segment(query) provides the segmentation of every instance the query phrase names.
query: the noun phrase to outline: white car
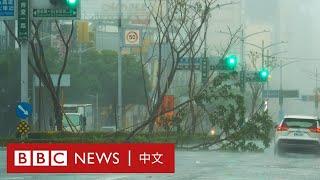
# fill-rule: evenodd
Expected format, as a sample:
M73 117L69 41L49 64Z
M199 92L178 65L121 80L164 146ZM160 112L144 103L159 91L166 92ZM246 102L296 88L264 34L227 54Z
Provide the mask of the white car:
M320 147L320 126L319 121L317 117L309 116L287 115L276 128L275 139L275 148L274 150L275 154L281 154L288 150L296 149L303 149L307 151L311 150L319 153Z

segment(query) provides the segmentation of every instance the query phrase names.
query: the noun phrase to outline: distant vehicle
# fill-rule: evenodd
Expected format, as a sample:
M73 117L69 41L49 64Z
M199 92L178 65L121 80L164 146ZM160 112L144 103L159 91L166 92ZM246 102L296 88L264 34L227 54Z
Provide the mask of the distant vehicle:
M320 148L320 126L319 121L317 117L309 116L286 115L276 129L275 136L275 145L274 150L275 154L280 155L289 150L303 150L307 151L311 150L315 152L319 152Z
M95 130L94 125L93 108L92 104L65 104L63 105L64 111L65 113L70 115L74 117L72 118L77 118L74 116L79 116L79 118L81 114L82 115L86 117L86 131L93 131ZM65 122L65 117L64 119L64 123L68 123L67 122L67 121ZM71 131L70 127L69 130ZM81 121L79 120L78 120L79 122Z

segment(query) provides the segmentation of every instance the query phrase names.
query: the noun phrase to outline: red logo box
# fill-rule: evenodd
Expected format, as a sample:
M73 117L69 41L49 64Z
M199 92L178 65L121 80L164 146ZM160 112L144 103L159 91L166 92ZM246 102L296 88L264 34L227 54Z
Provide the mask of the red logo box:
M9 144L7 147L7 172L10 173L175 173L175 151L174 144Z

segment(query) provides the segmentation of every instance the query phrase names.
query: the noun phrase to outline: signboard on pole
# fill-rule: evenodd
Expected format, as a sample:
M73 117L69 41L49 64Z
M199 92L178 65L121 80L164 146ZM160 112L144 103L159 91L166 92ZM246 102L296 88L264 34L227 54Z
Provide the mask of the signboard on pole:
M136 30L132 29L127 29L129 30L125 30L124 35L125 42L125 46L140 46L141 38L140 34L141 36L140 30L134 29Z
M316 100L315 95L302 95L301 98L302 101L315 101ZM318 102L320 99L320 95L318 98Z
M188 57L183 57L185 58L180 59L180 61L179 61L177 66L177 70L192 70L190 69L197 70L201 70L201 60L204 58L200 57L196 57L192 58Z
M18 38L21 40L26 40L28 39L29 31L29 0L19 0L18 3Z
M0 20L16 20L17 16L17 0L0 0Z
M53 3L52 3L48 0L30 0L31 12L30 10L31 15L31 19L38 20L42 20L46 19L46 20L50 19L55 20L55 19L64 20L73 20L80 19L80 5L81 1L74 7L69 7L65 5L55 7Z
M280 90L265 90L262 92L262 96L265 98L279 98L280 94ZM299 98L299 90L283 90L282 92L283 98Z

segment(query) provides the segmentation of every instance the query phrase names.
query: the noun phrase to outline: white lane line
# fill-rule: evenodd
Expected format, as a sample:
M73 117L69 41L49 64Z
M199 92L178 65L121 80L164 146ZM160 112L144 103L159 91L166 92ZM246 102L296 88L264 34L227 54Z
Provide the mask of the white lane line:
M0 180L18 180L28 178L26 177L0 177Z
M95 179L98 180L118 180L126 178L127 180L128 176L119 176L117 177L102 177Z

